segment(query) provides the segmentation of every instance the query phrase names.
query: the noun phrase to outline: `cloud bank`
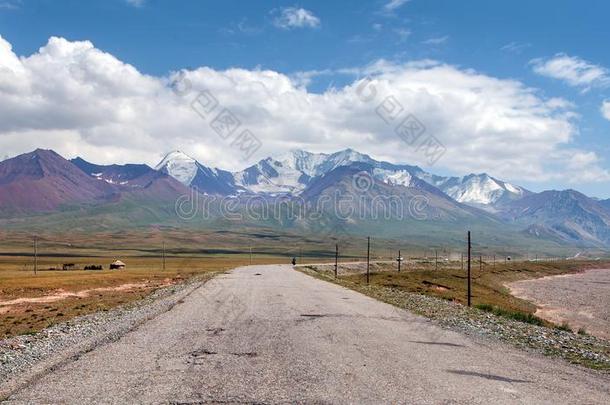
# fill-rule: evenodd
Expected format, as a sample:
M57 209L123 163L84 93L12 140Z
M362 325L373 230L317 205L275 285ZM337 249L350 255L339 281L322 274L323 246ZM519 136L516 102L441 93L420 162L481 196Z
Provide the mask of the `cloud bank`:
M559 99L548 99L517 81L500 79L434 61L424 61L396 64L381 60L367 67L342 71L355 76L352 84L320 93L310 92L303 82L276 71L239 69L217 70L206 67L173 73L167 77L148 76L95 47L88 41L74 42L54 37L35 54L25 57L16 56L7 40L0 40L0 150L11 156L41 147L54 149L68 157L80 156L97 163L124 162L145 162L154 166L167 151L181 149L208 165L238 170L264 157L297 147L321 153L350 147L393 162L427 165L421 152L408 145L394 130L403 116L414 115L425 127L426 133L435 136L446 148L446 152L436 164L438 168L454 173L486 172L508 180L539 180L586 181L609 180L608 172L600 167L600 158L592 151L575 149L569 145L577 133L570 102ZM239 120L242 129L247 129L261 141L262 147L246 160L191 107L194 99L203 91L212 95L217 102ZM392 114L400 114L396 121L387 123L388 97L396 102ZM189 92L179 92L173 87L178 79L189 83ZM367 84L367 95L363 98L362 83ZM367 83L356 77L370 77Z

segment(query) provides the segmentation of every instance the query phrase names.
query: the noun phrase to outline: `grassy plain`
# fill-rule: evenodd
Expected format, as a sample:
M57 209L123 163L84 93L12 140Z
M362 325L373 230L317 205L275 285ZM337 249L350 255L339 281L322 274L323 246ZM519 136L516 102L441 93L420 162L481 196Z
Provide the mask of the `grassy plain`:
M217 273L250 263L249 257L242 255L226 256L215 255L206 257L167 257L164 271L161 258L141 257L120 257L128 266L124 270L108 270L108 265L115 257L39 257L37 274L33 272L32 257L0 256L0 338L20 334L33 333L56 323L65 321L77 316L105 310L143 298L159 288L181 282L192 277L210 277ZM285 262L284 258L259 256L253 258L252 263L262 263ZM52 268L61 268L63 263L74 263L79 270L48 270ZM105 267L102 271L80 270L86 265L101 264Z

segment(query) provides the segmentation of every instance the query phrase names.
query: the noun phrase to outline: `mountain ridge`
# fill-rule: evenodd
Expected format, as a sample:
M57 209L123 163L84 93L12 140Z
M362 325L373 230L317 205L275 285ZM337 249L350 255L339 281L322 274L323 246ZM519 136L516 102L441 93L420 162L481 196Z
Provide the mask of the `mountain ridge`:
M268 157L241 171L233 172L206 166L180 151L171 152L154 168L140 164L112 165L96 165L78 157L69 161L52 151L38 150L0 162L0 214L36 212L49 212L71 206L115 204L122 200L130 200L133 209L156 204L165 207L159 211L166 216L176 215L173 206L179 199L192 194L238 198L242 203L250 197L269 199L280 196L299 201L317 202L321 194L343 193L355 201L359 198L373 195L376 199L400 199L404 205L417 198L423 199L422 212L428 220L439 219L438 227L445 227L456 221L484 222L488 227L494 224L509 224L529 238L572 244L599 246L610 246L610 200L596 200L574 190L532 192L524 188L495 178L485 173L454 177L437 176L418 167L375 160L368 155L349 149L329 154L294 150L275 158ZM400 228L398 223L367 221L358 224L363 231L370 227ZM364 189L357 183L364 181Z

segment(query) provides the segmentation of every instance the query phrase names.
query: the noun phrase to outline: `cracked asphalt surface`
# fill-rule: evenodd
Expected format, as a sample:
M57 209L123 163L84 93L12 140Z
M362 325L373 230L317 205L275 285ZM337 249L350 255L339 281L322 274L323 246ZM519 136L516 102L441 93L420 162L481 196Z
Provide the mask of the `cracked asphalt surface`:
M318 403L535 403L539 404L578 403L606 403L610 395L610 376L581 368L484 339L475 338L442 329L425 319L339 286L315 279L293 270L291 266L271 265L239 268L208 282L171 310L149 321L120 339L84 354L42 377L10 397L8 403L278 403L295 402Z

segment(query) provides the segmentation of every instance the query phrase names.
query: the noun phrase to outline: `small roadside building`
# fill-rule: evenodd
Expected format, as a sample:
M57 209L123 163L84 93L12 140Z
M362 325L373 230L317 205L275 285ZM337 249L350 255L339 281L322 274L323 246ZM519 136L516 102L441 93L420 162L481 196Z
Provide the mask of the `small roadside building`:
M125 263L119 260L117 260L110 264L110 268L111 270L116 269L125 269L126 265Z

